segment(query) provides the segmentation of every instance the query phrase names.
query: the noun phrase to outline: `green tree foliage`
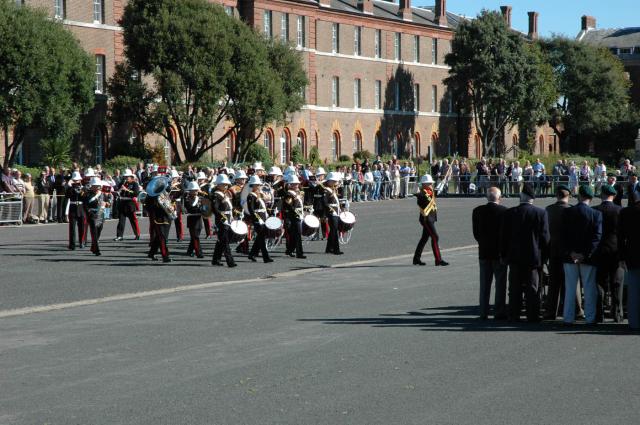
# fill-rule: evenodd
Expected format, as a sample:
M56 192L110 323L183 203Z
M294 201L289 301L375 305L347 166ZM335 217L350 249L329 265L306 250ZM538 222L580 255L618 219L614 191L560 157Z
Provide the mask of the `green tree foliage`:
M141 71L140 80L133 85L139 94L132 109L144 112L139 121L148 123L150 128L164 137L177 155L178 162L199 160L209 149L224 141L230 130L213 140L211 136L216 128L227 116L229 99L226 95L226 85L233 72L231 61L233 40L232 21L220 6L211 4L204 0L133 0L128 2L121 23L123 30L126 55L132 69ZM146 98L154 100L153 104L145 102ZM138 110L135 105L143 107ZM121 97L127 99L128 95Z
M576 41L560 37L556 37L544 45L555 76L560 94L559 99L551 109L549 123L559 136L561 149L564 153L570 149L585 150L585 146L578 146L579 136L608 131L628 115L629 106L629 84L622 63L607 50Z
M290 160L295 164L299 164L304 162L304 157L301 146L296 144L292 148L290 154Z
M309 151L308 157L308 161L311 165L316 166L321 165L322 161L320 157L319 150L317 146L312 146Z
M44 145L71 138L78 130L80 117L94 105L93 87L94 69L90 58L79 45L76 39L60 23L47 18L44 12L25 7L18 7L14 1L0 0L0 105L0 127L3 131L5 152L4 165L12 165L28 130L36 128L46 141ZM59 142L54 149L59 152L62 146Z
M541 110L546 110L545 99L547 89L540 86L545 75L539 73L541 64L535 50L527 46L522 36L510 30L499 13L483 10L476 19L464 22L458 27L452 45L452 51L445 59L446 64L450 66L450 75L445 81L451 88L454 93L468 92L476 129L483 142L483 154L496 153L496 139L508 126L517 124L525 110L537 117L542 115Z
M252 163L257 161L266 164L271 163L271 158L269 152L267 148L260 144L254 143L247 149L245 157L246 161Z
M69 137L60 138L42 139L40 145L42 153L42 161L44 164L48 164L58 168L63 165L71 163L71 141Z

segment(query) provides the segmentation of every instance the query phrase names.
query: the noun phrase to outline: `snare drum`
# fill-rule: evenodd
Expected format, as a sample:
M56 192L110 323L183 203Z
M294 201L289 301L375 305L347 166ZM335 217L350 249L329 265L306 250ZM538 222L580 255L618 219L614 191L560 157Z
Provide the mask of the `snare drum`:
M266 238L279 238L282 233L283 223L281 219L277 217L273 216L268 218L265 222Z
M230 225L230 243L239 243L246 239L248 232L248 228L247 224L240 220L233 220Z
M302 236L308 237L312 235L317 231L320 226L320 221L315 215L309 214L304 217L302 222L302 226L301 231Z
M340 232L347 232L351 230L355 226L356 220L355 215L352 213L347 211L340 213L339 218L339 224L338 228Z

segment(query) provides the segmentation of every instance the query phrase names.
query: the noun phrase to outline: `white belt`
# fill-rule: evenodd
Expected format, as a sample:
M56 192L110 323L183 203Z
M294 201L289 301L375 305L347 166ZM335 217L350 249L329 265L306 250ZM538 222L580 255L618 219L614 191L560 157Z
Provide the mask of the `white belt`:
M265 209L255 209L254 212L262 213L266 213L268 211Z
M84 203L77 201L70 201L70 204L73 205L81 205Z

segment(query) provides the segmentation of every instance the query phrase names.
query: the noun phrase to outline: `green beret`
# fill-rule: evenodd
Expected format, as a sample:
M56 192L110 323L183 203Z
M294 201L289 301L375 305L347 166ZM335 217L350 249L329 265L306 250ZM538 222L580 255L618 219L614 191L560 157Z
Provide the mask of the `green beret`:
M560 185L557 185L555 190L557 194L558 193L562 191L569 193L570 193L570 189L566 185L562 184L558 184Z
M579 195L585 198L593 199L594 196L592 188L588 185L580 185L579 191Z
M602 194L608 196L613 196L617 195L617 191L616 190L613 186L609 185L603 185L601 191Z

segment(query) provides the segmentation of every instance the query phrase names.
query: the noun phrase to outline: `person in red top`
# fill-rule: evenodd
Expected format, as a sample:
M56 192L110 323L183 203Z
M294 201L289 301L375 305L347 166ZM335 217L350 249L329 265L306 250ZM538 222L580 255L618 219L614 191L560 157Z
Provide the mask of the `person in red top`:
M436 266L447 266L450 264L442 259L439 244L439 237L435 228L435 223L437 220L437 211L435 195L433 187L434 179L428 174L421 178L421 189L417 196L417 201L420 211L419 221L423 229L422 236L416 248L413 260L413 264L423 266L426 264L420 260L425 245L430 238Z

